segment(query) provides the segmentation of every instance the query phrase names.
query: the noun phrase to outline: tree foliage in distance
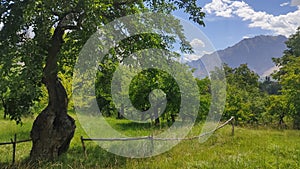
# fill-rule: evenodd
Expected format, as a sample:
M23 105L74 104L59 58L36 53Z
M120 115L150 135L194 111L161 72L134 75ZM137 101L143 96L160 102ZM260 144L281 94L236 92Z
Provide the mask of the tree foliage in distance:
M178 114L180 110L180 101L181 99L179 86L178 85L173 77L167 73L163 71L155 69L149 69L140 73L136 78L132 80L131 89L132 89L130 93L131 99L135 107L143 111L148 110L151 106L160 107L159 105L151 105L149 101L149 93L155 89L160 89L166 94L167 104L163 114L162 115L163 118L170 122L175 122L175 118ZM152 115L156 125L159 125L160 121L159 117L157 113L159 111L155 111ZM157 103L160 104L160 102Z
M266 111L264 117L264 122L267 124L272 124L275 120L276 125L280 127L281 128L286 128L287 126L287 122L286 124L285 118L289 116L290 108L285 95L270 95L267 100L266 109Z
M269 95L278 95L282 93L280 93L281 87L281 86L279 82L277 81L271 80L271 77L270 76L266 76L264 81L263 81L259 83L259 87L261 92L264 92Z
M236 68L231 68L225 65L225 71L227 83L227 96L225 110L223 118L227 119L231 117L231 116L235 116L237 124L253 123L257 124L265 108L264 103L264 98L259 89L259 81L258 83L259 76L254 72L250 70L246 64L243 64Z
M203 79L196 79L199 90L200 96L200 103L199 110L198 114L197 121L201 121L205 120L208 114L210 108L211 102L211 94L210 83L211 83L209 78L207 77Z
M300 129L300 104L299 106L300 100L300 28L298 28L298 30L295 34L291 35L286 43L288 48L284 53L284 54L281 58L273 59L276 64L276 65L280 67L279 71L274 73L273 77L278 80L282 87L281 93L287 98L287 103L289 106L289 111L287 111L293 119L293 128L298 129Z

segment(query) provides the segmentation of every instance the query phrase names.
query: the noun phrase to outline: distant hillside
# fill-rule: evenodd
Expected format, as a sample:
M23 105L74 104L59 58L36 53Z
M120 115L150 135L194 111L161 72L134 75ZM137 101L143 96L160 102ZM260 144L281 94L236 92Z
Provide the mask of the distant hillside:
M237 67L241 64L247 63L249 68L257 73L261 76L268 74L270 70L274 69L275 64L272 62L272 58L277 58L283 56L283 51L287 48L284 42L288 39L284 36L270 36L262 35L251 38L244 39L238 43L231 47L225 48L227 49L217 51L218 54L223 62L227 64L231 67ZM204 67L203 69L203 64L201 60L216 54L216 51L215 53L204 55L201 59L187 63L192 67L197 69L196 73L199 78L206 74Z

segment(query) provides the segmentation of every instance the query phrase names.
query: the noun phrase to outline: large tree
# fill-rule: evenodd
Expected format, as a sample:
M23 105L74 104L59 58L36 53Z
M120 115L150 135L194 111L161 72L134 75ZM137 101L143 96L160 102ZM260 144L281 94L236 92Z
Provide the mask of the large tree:
M0 49L1 47L0 65L3 69L3 77L13 78L15 76L9 76L17 67L19 75L15 78L7 81L9 89L1 89L0 94L9 94L17 97L9 97L12 99L20 99L20 97L25 97L26 102L14 101L13 106L19 110L7 112L15 119L19 119L23 113L22 110L26 111L33 101L37 99L40 93L38 89L43 83L46 87L48 92L48 105L38 116L34 122L31 133L33 145L31 152L31 157L33 160L40 159L52 159L67 151L75 130L75 125L74 121L67 113L68 99L66 91L58 77L58 72L65 72L62 68L66 65L72 68L80 50L90 36L98 29L117 18L134 13L151 11L169 13L177 9L181 9L190 14L190 19L203 26L203 20L204 14L196 4L196 0L128 0L104 0L100 1L88 0L72 0L68 1L50 0L26 0L22 1L6 0L2 0L0 11L0 23L3 24L0 35ZM21 85L22 89L13 85L15 84ZM17 95L12 93L22 93L27 95ZM161 48L166 48L169 46L163 46ZM69 73L72 75L72 69Z

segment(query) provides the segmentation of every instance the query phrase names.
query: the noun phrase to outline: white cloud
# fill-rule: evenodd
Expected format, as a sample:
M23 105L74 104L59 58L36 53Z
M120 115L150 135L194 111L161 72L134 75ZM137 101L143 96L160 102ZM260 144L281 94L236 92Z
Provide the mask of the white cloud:
M183 56L182 61L185 62L195 60L201 59L200 58L204 55L212 52L208 52L206 51L211 49L207 48L206 44L200 39L196 38L194 39L190 42L191 47L192 46L194 53L190 54L183 54Z
M191 61L193 60L197 60L201 58L202 56L201 54L201 56L197 54L184 54L185 61L186 60Z
M286 6L290 4L289 2L286 2L279 5L282 7Z
M196 49L205 47L205 43L201 40L196 38L194 39L190 42L190 44L191 46Z
M200 59L203 55L207 54L211 54L213 52L204 51L204 50L201 52L190 54L184 54L183 57L184 62L196 60Z
M232 13L231 9L229 8L227 2L230 0L213 0L212 3L207 4L204 6L204 10L208 13L215 13L216 16L228 17L232 17L231 13Z
M296 29L300 24L300 5L296 11L287 13L288 14L275 16L271 14L269 14L264 11L256 11L249 5L243 1L223 0L212 0L212 2L205 5L204 9L206 13L211 14L218 16L227 18L230 17L238 17L245 21L250 21L249 27L255 28L255 27L274 32L274 34L279 35L283 35L288 36L291 34L295 33ZM297 0L298 3L300 0ZM297 2L293 2L294 4Z

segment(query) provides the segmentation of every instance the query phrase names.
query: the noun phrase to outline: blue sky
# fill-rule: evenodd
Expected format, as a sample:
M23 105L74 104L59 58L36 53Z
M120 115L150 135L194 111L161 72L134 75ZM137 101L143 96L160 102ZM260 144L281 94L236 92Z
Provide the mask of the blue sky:
M205 27L197 26L209 39L217 50L226 48L235 44L244 38L253 37L259 35L283 35L287 37L295 32L296 28L300 26L300 0L243 0L245 1L237 0L198 0L198 4L202 7L206 14L204 21L206 25ZM178 11L173 14L186 20L189 17L181 11Z
M197 48L203 52L196 55L190 55L192 60L199 58L205 53L209 53L212 52L211 44L217 50L224 49L235 44L245 38L253 37L259 35L283 35L287 37L295 32L296 28L300 26L300 0L223 0L197 0L198 5L202 7L207 16L204 19L206 26L204 27L194 24L198 28L203 32L211 42L210 44L204 44L204 48L197 35L192 35L196 38L191 38L190 41L195 45L194 48ZM184 19L188 19L188 16L181 11L175 11L174 15ZM2 27L2 23L0 23L0 28ZM191 34L196 33L190 32Z

